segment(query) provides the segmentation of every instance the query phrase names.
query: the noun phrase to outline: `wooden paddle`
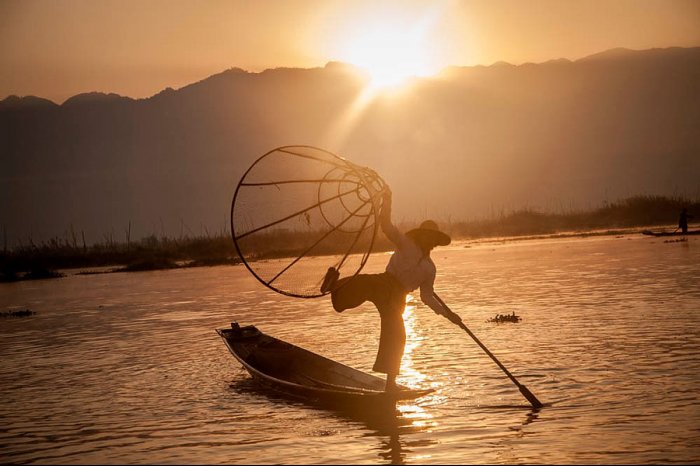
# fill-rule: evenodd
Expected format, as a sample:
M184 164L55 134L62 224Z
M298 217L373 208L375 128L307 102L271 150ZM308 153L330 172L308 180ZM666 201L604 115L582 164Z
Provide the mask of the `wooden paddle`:
M445 317L460 327L469 334L469 335L503 371L518 388L524 397L529 401L533 408L538 409L542 408L544 406L529 390L526 386L519 383L518 381L505 367L471 331L467 327L459 316L451 310L437 294L434 294L435 297L448 313Z

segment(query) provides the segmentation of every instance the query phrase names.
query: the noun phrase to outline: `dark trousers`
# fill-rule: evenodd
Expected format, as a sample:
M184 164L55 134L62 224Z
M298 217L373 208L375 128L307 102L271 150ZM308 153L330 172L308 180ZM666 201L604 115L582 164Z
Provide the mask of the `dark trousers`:
M394 375L399 373L402 357L404 352L406 337L405 328L402 315L405 308L405 300L407 294L393 276L386 272L381 274L361 274L339 280L336 287L331 294L334 309L339 312L356 307L367 301L372 302L376 307L380 315L381 325L379 347L373 369L374 371Z

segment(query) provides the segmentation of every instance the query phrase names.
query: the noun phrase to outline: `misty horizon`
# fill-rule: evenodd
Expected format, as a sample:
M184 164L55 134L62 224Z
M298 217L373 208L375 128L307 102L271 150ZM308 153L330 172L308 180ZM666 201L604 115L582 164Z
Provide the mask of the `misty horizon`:
M223 73L240 71L252 75L257 75L280 70L307 70L322 69L331 66L342 66L355 71L359 78L369 80L368 71L362 66L340 60L329 60L322 65L306 67L296 66L284 66L268 67L261 69L247 69L242 66L232 65L226 68L179 86L173 85L168 85L150 94L138 96L119 93L109 89L89 89L73 94L61 99L34 93L27 93L22 95L10 93L6 93L0 98L0 102L15 97L22 98L35 97L47 100L58 105L62 105L67 101L74 97L90 95L100 95L124 97L135 100L146 100L156 96L164 91L173 90L177 91ZM614 55L622 53L647 51L651 50L658 51L692 48L700 48L700 43L693 46L683 46L671 45L663 47L655 47L647 49L638 49L623 47L613 47L575 58L567 57L553 57L539 61L531 61L525 60L519 61L496 60L488 64L483 63L466 65L454 64L446 65L430 76L410 76L409 81L436 79L453 69L470 69L489 68L503 66L519 67L552 63L573 63L606 55Z
M131 225L131 237L196 235L226 230L233 191L244 170L258 157L275 147L298 144L317 146L377 171L394 190L396 222L409 225L427 217L440 221L473 220L524 209L552 212L587 210L638 194L693 198L700 196L700 133L695 122L700 121L700 108L689 104L700 99L700 48L672 48L641 50L612 49L573 61L551 60L538 64L453 67L433 79L417 79L399 90L362 98L367 82L352 66L331 63L322 68L278 68L255 74L232 68L176 90L169 88L145 100L100 93L79 94L59 105L37 97L7 98L0 102L0 141L4 149L0 169L0 222L12 245L31 236L37 241L84 231L90 244L121 233Z
M385 69L392 73L432 75L449 66L483 66L501 61L518 65L564 58L574 60L617 47L640 51L658 47L692 47L700 45L700 5L688 0L618 0L612 3L599 0L572 3L547 0L514 3L481 1L453 2L414 0L407 2L322 2L278 0L271 2L207 2L154 0L138 6L116 0L102 2L26 0L0 3L1 31L0 68L13 71L0 75L0 98L11 95L38 95L60 103L74 95L95 91L144 98L170 87L177 89L234 66L255 72L282 67L308 69L336 61L368 68L374 73Z

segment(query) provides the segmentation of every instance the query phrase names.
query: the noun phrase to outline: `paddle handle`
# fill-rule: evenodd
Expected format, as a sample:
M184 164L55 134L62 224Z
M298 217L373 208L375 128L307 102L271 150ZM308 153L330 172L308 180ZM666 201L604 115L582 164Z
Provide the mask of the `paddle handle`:
M448 314L444 316L463 329L501 369L518 388L521 393L530 403L534 408L538 409L543 407L543 405L529 390L526 386L518 382L518 381L507 369L470 330L463 322L461 318L448 307L446 303L435 293L434 296L447 312Z

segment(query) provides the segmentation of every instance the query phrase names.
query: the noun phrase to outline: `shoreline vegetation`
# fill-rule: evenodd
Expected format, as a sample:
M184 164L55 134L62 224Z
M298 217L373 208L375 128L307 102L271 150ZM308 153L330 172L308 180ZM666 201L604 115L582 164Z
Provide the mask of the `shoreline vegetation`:
M114 242L80 245L74 239L55 238L37 245L32 243L0 252L0 283L35 279L58 278L64 276L57 269L108 268L102 271L83 271L78 274L145 271L188 267L242 264L229 234L223 233L214 236L169 238L152 235L137 242L118 243ZM443 227L456 241L516 240L547 238L582 237L596 235L617 235L641 232L640 228L666 228L677 223L680 210L685 207L696 218L700 217L700 200L692 201L684 198L657 196L635 196L588 211L565 213L545 213L530 209L519 210L483 220L450 222ZM272 236L266 242L267 249L259 253L259 260L293 256L299 252L289 248L291 233ZM376 239L373 251L385 251L391 249L391 244L381 233Z

